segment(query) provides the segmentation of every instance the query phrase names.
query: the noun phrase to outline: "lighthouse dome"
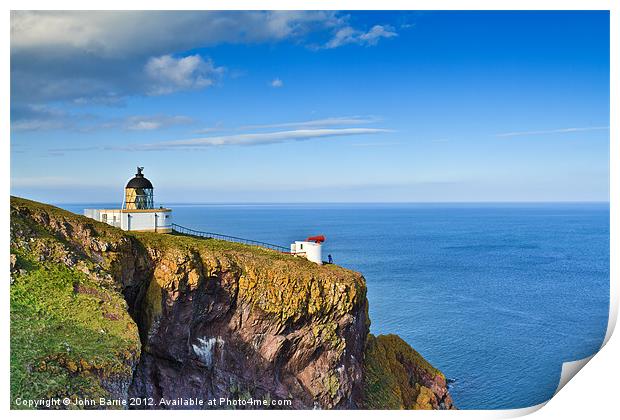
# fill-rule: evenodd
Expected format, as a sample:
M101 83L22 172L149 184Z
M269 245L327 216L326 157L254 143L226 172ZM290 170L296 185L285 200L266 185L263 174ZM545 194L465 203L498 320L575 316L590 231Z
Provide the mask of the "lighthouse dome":
M134 178L133 178L127 183L126 188L137 189L153 189L153 185L142 173L143 167L138 167Z

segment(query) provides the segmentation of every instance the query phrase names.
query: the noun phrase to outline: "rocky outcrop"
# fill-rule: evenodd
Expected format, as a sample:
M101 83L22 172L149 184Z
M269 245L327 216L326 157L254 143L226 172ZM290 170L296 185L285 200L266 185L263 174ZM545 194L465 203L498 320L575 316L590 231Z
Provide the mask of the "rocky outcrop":
M15 291L27 283L43 289L49 285L35 281L59 270L73 286L64 293L94 300L91 319L102 319L108 329L117 335L109 343L127 340L124 356L105 347L106 357L127 369L83 368L102 356L94 349L79 360L69 351L55 353L65 362L57 364L57 372L68 377L66 388L76 393L86 392L79 384L86 377L95 385L97 395L139 397L153 402L152 408L188 408L178 404L179 399L208 400L226 398L232 400L291 401L285 408L447 408L452 406L443 375L430 366L403 341L370 336L365 282L361 274L332 265L319 266L306 260L255 247L209 239L147 233L129 233L53 207L21 199L11 198L11 262ZM12 375L20 385L34 380L28 372L49 355L35 354L23 358L26 365L12 366ZM12 318L33 316L16 311L27 298L27 292L14 296L12 288ZM385 380L390 392L399 397L380 399L374 391L384 385ZM92 345L76 339L71 344L76 347ZM65 319L77 318L73 313L62 313Z
M377 337L370 335L366 346L364 370L364 381L365 403L366 408L375 409L454 409L453 401L448 391L446 379L442 373L431 365L418 353L399 337L395 335L382 335Z

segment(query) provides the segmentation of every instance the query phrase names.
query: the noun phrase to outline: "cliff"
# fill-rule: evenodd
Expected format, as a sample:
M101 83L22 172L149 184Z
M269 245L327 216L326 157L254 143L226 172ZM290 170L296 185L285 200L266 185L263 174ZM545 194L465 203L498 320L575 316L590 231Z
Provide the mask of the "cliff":
M365 281L361 274L333 265L319 266L306 260L255 247L211 239L149 233L129 233L55 207L11 197L11 395L13 408L23 408L15 400L44 398L123 399L134 396L147 405L129 408L184 408L179 399L209 400L214 398L276 400L291 400L291 408L453 408L444 377L397 336L370 336Z

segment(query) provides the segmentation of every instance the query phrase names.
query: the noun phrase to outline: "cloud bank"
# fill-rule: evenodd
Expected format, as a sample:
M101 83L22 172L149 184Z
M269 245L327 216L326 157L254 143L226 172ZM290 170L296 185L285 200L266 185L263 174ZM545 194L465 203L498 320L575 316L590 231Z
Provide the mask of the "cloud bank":
M224 65L202 55L186 52L227 43L241 44L274 43L286 40L309 47L309 36L329 37L328 48L349 44L374 45L381 39L397 36L392 27L377 25L367 31L353 27L348 16L332 11L11 11L11 98L13 104L44 103L55 101L67 101L78 104L118 105L123 103L125 97L135 95L163 95L183 90L204 89L216 83L223 76ZM275 79L273 86L280 87L282 82Z

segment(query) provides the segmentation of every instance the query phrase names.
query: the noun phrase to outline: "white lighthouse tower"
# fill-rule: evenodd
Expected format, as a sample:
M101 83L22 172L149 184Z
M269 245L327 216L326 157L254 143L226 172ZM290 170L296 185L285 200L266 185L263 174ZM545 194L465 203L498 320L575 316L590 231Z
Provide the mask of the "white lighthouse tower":
M126 231L145 231L163 233L170 233L172 230L172 209L160 207L154 208L153 191L154 189L152 183L146 178L142 172L144 168L138 167L137 172L133 178L129 180L125 187L124 202L121 209L84 209L84 215L91 218L122 229Z
M304 257L310 261L314 262L320 265L324 264L323 263L322 256L322 244L325 240L325 238L323 235L309 237L304 241L296 241L291 244L290 252L292 255Z

